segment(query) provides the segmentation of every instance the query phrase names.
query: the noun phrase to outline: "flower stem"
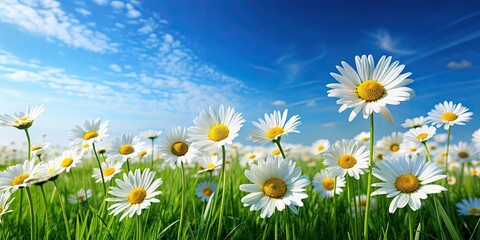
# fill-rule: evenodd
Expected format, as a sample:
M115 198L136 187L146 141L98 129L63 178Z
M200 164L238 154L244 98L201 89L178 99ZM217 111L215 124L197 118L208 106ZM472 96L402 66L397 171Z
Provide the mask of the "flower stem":
M151 161L151 169L153 172L154 158L154 154L155 156L154 151L154 139L151 139L152 150Z
M44 185L40 185L41 191L42 194L45 207L45 233L46 239L50 239L48 238L49 228L49 224L48 211L49 209L48 204L46 198L45 192L43 186Z
M280 143L281 138L279 137L278 139L274 141L278 147L282 155L283 159L287 158L286 157L285 153L284 152Z
M102 181L104 190L105 197L107 195L107 191L104 178L103 174L104 174L102 169L100 161L95 147L95 143L92 143L93 149L93 151L95 155L99 168Z
M67 217L63 200L61 193L60 195L60 190L57 185L55 181L53 181L57 190L57 194L60 202L61 208L63 215L65 225L66 229L67 235L68 240L72 240L71 239L69 228Z
M447 144L445 162L445 173L447 176L447 178L445 178L445 186L448 186L448 174L449 168L448 164L449 152L450 143L451 133L451 126L449 126L447 133ZM445 191L445 206L447 213L450 212L449 201L449 196L448 191Z
M26 137L27 137L28 149L28 161L32 160L31 159L31 143L30 136L28 130L29 129L25 129Z
M77 190L75 180L74 181L73 169L70 169L70 173L72 180L74 190Z
M185 200L185 187L186 183L185 176L185 172L183 162L181 164L182 177L182 181L181 200L181 210L179 226L177 238L178 240L182 239L183 227L184 216Z
M373 161L374 139L374 118L372 113L370 116L370 126L369 153L369 169L367 183L366 208L365 206L364 230L363 234L365 240L368 240L368 229L369 231L368 224L369 219L370 201L371 194L372 174Z
M130 172L130 168L129 159L128 157L126 161L127 168L127 172Z
M222 224L224 208L225 197L226 179L226 152L224 144L222 147L222 174L221 174L223 178L222 191L222 195L220 207L219 224L218 228L217 229L217 239L220 239L221 234L222 230Z
M423 142L423 144L425 148L427 156L428 161L430 161L431 163L432 160L430 152L428 147L426 143L427 142Z
M20 191L19 210L17 220L17 236L21 235L20 234L20 221L22 214L23 198L23 191Z
M334 183L333 203L332 219L333 219L334 234L333 239L336 240L337 238L337 227L336 222L337 224L336 217L336 192L337 180L337 176L335 176Z
M408 210L408 214L409 230L409 239L411 240L415 239L412 237L414 237L413 230L413 212L409 207Z
M35 226L35 219L36 219L34 211L33 203L29 189L30 188L25 188L25 190L26 190L29 203L30 209L30 214L31 222L30 220L31 234L31 239L37 239L33 236L35 236L36 227Z
M278 240L278 218L275 218L274 234L274 239L277 240Z

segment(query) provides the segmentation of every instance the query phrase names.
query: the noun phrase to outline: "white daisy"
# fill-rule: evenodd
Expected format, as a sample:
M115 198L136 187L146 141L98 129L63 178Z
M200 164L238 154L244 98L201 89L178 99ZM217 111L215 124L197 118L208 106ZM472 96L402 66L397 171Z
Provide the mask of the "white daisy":
M422 116L418 117L416 117L412 119L406 119L404 123L400 125L404 128L416 128L421 127L425 125L427 121L427 119Z
M10 205L15 198L13 198L9 201L11 194L11 192L7 190L8 191L1 191L0 194L0 224L2 221L2 216L7 213L11 212L14 210L9 210Z
M45 143L41 144L32 144L31 151L31 155L32 157L37 156L41 156L49 146L51 144L49 143Z
M445 101L434 106L434 108L428 114L427 121L437 125L437 127L444 125L444 129L447 130L451 126L456 124L461 125L465 125L465 123L471 120L472 112L468 112L469 109L465 107L460 103L455 105L452 101L449 102Z
M465 171L468 171L468 174L473 177L480 176L480 167L473 167L468 170Z
M460 169L461 169L461 164L458 162L452 162L451 164L450 162L448 167L449 171L456 171Z
M473 144L462 141L461 140L458 144L454 145L452 145L450 151L449 156L453 159L451 160L456 161L460 163L468 162L476 158L480 152L478 148Z
M336 177L336 186L335 183L335 176L333 175L329 172L325 170L320 171L322 172L317 173L314 177L312 181L312 186L314 187L314 191L317 191L322 197L329 198L333 197L334 193L334 192L338 195L342 193L343 191L343 187L345 187L346 183L344 177Z
M32 125L36 118L38 118L45 110L45 108L43 104L41 105L33 108L27 107L26 112L14 113L14 116L13 116L6 114L2 115L4 116L0 116L0 125L8 127L14 127L18 129L27 129L32 126Z
M32 182L36 181L44 178L42 170L43 161L37 164L36 165L34 160L29 161L25 160L24 164L19 164L10 166L5 170L0 173L0 190L10 190L13 192L20 188L27 187L31 186Z
M250 152L248 153L243 155L241 159L240 160L240 165L243 167L247 167L245 166L250 165L254 163L259 159L263 157L265 155L261 152Z
M153 140L157 138L161 135L162 131L152 130L145 130L147 131L142 131L140 134L140 136L144 137L148 139Z
M311 145L310 152L314 155L318 155L322 153L327 150L330 146L329 140L325 139L320 139L316 141Z
M59 163L60 167L64 168L66 172L70 172L70 169L81 163L81 159L83 155L81 152L79 152L72 150L64 150L61 155L54 160L57 161Z
M404 134L404 139L409 141L418 142L425 142L431 138L435 135L437 129L435 127L431 126L426 126L425 124L425 126L414 128L412 128Z
M241 113L237 113L234 108L230 107L226 109L221 105L217 114L214 108L210 105L209 111L202 110L198 116L193 120L195 125L189 128L188 131L189 139L196 148L207 151L217 149L225 145L229 145L233 143L234 138L238 136L238 132L245 121L243 118Z
M370 132L362 132L358 134L354 137L354 140L361 142L368 142L370 139Z
M423 145L420 142L416 141L408 141L404 140L400 145L399 155L408 156L422 154L420 155L426 156L423 154L425 149Z
M258 122L252 121L252 123L256 128L250 130L249 134L248 139L254 142L259 142L265 144L274 141L283 136L293 132L297 133L299 132L295 129L302 123L298 120L301 118L297 115L293 115L287 122L288 109L285 109L282 115L279 111L274 111L273 113L264 115L265 120L259 118Z
M65 168L61 166L59 161L54 160L50 160L48 161L44 161L39 170L41 172L36 180L31 181L35 185L41 185L47 182L48 181L53 181L57 179L59 175L63 173L65 170Z
M360 209L360 211L364 212L366 208L366 202L367 198L365 194L361 194L360 196L354 196L354 201L351 202L351 204L352 210L355 205L355 201L357 204L357 205ZM371 198L370 205L370 210L375 209L376 203L375 198ZM354 213L353 215L355 215Z
M111 145L111 146L107 152L110 156L108 157L112 160L124 162L129 158L133 158L138 155L143 148L145 143L141 141L139 137L135 136L134 138L131 134L125 135L123 133L121 138L116 138Z
M478 147L476 148L480 148L480 129L476 130L472 135L472 142Z
M418 210L421 206L421 199L426 199L428 194L434 194L443 191L447 191L447 189L441 185L431 184L433 182L447 177L442 174L442 169L438 164L420 159L413 155L411 158L405 157L392 159L388 161L377 162L377 168L373 168L373 175L382 181L371 185L379 188L372 193L372 196L386 194L388 199L394 197L389 207L389 212L394 213L397 208L403 208L408 204L413 211Z
M199 173L208 171L212 172L213 171L221 168L222 164L222 159L221 159L216 155L203 155L198 158L198 162L199 168L200 169Z
M376 147L379 151L383 152L383 157L384 159L388 159L402 156L402 152L400 150L400 146L403 141L405 135L401 132L393 132L390 136L386 136L381 139L376 143Z
M114 176L116 174L122 171L122 167L123 163L119 161L118 162L112 161L110 160L112 159L107 158L107 161L101 163L101 167L103 171L103 173L104 181L107 182L111 180ZM102 182L102 177L99 168L94 168L92 178L96 179L97 184Z
M71 131L71 139L72 141L70 145L76 147L76 148L89 149L92 144L100 142L103 139L109 136L106 132L108 131L109 126L107 121L101 121L102 120L98 119L93 120L85 120L83 126L76 125Z
M250 211L261 211L260 218L271 217L275 210L282 211L287 205L295 214L299 213L296 206L303 207L302 199L308 198L305 187L310 184L307 176L301 176L301 168L295 168L295 162L287 159L284 160L280 157L274 157L269 155L264 159L260 159L257 164L250 165L250 170L245 170L245 176L254 184L244 184L240 185L240 190L249 193L244 197L241 200L245 207L250 206Z
M208 181L204 181L200 183L199 183L196 188L196 194L202 201L207 202L209 200L213 193L215 193L217 188L217 184L211 183L208 182Z
M468 216L480 216L480 198L470 198L466 199L463 199L459 202L456 205L458 209L458 213L459 215Z
M157 148L158 152L161 156L168 164L180 166L182 162L189 165L191 165L192 160L200 153L188 140L187 128L175 127L170 131L166 133L164 138L160 140L160 144Z
M442 143L447 141L448 135L449 134L444 133L442 134L436 134L434 137L434 141L438 143ZM451 136L451 139L453 139L453 136Z
M364 174L364 170L368 169L369 165L369 151L367 147L354 140L348 140L344 139L336 142L324 153L324 164L327 168L325 169L330 172L331 176L344 177L348 173L349 176L353 177L358 180L361 174Z
M448 185L453 185L456 183L456 179L455 176L449 176L448 175L447 180Z
M355 58L357 72L348 64L342 61L342 67L336 66L341 75L334 73L330 73L339 83L326 84L328 87L333 89L328 90L328 97L338 97L337 104L342 104L338 112L342 112L348 108L354 108L349 117L349 121L353 120L359 112L363 109L363 118L368 118L373 112L381 114L389 123L393 123L392 115L386 106L387 104L398 105L400 102L408 100L414 96L414 91L406 86L414 81L406 78L412 73L400 73L404 69L404 65L399 65L398 61L391 63L391 57L382 56L376 66L372 55L362 55L361 57L357 56Z
M139 168L134 173L130 171L128 174L123 173L123 180L116 179L116 182L119 187L110 187L109 194L115 197L105 199L107 200L105 201L114 202L107 210L112 210L110 214L117 215L122 212L124 212L120 218L121 222L126 216L133 217L134 214L141 215L142 210L148 208L152 203L161 202L154 197L160 194L163 192L155 190L163 183L161 178L154 180L155 172L151 171L147 168L141 173Z
M72 204L76 204L84 202L88 200L92 195L92 191L93 190L89 189L86 191L82 188L75 194L70 194L69 197L69 202Z

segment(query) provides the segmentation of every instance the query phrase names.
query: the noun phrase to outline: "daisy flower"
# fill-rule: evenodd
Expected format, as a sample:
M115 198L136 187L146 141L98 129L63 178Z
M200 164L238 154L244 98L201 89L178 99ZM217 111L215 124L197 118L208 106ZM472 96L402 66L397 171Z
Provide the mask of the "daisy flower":
M459 215L468 216L480 216L480 199L478 198L469 198L467 199L463 199L459 202L456 205L458 209L458 213Z
M360 211L364 212L366 208L366 202L367 198L365 194L361 194L360 196L354 196L354 203L353 200L351 204L352 210L355 205L355 201L356 202L360 209ZM374 198L371 198L371 209L374 209L376 204L376 202Z
M115 202L107 210L113 210L109 213L115 216L122 212L124 213L120 216L120 221L124 219L126 216L133 217L134 214L141 215L142 210L148 208L153 203L161 202L154 197L160 194L163 192L155 190L164 182L161 178L154 180L155 172L151 171L147 168L141 173L139 168L134 172L129 171L128 175L124 173L123 176L123 180L116 179L116 182L119 187L110 187L109 194L115 197L105 199L109 202Z
M0 173L0 190L10 190L13 192L17 190L18 188L22 188L31 186L32 182L36 181L44 178L42 170L43 161L37 164L36 165L34 160L30 161L26 160L23 164L19 164L10 166L5 170Z
M316 141L311 145L310 152L314 155L318 155L322 153L327 150L330 146L329 140L325 139L320 139Z
M81 159L83 154L80 152L79 152L72 150L64 150L61 155L54 160L57 161L59 163L60 167L64 168L66 172L70 172L70 169L74 167L78 164L81 163Z
M480 167L473 167L470 169L465 171L468 171L468 174L473 177L478 176L480 176Z
M4 214L14 211L12 210L8 210L10 206L11 202L16 198L13 198L9 201L8 201L11 195L10 191L1 191L0 194L0 223L2 222L1 219Z
M16 113L12 116L7 114L0 116L0 125L8 127L14 127L22 130L27 129L32 126L34 121L45 111L45 108L43 104L42 105L35 107L32 108L28 107L27 108L25 112Z
M138 154L143 148L144 142L140 141L140 138L136 136L134 137L130 134L127 135L123 134L121 138L116 138L111 145L110 149L106 152L110 155L109 159L123 162L127 161L129 158L133 158L138 155Z
M448 185L453 185L456 183L456 179L455 176L449 176L448 175L447 180Z
M447 141L448 136L449 135L445 133L443 134L436 134L434 137L434 141L438 143L442 143ZM452 135L451 138L453 139Z
M391 135L383 137L383 138L379 140L376 144L377 149L382 152L383 152L383 158L386 159L390 159L390 158L402 156L402 152L400 150L400 146L403 141L405 135L401 132L393 132Z
M325 170L320 171L322 172L317 173L314 177L312 181L312 186L314 187L314 191L319 192L319 193L322 197L329 198L333 197L334 193L334 192L338 195L342 193L343 192L343 188L346 184L345 179L344 177L336 177L337 182L335 186L335 176L334 176L329 172Z
M114 176L116 174L122 171L122 167L123 163L119 161L118 162L112 161L111 161L110 157L108 157L106 162L102 162L101 165L103 172L104 181L107 182L111 180ZM92 178L96 179L97 184L102 182L102 177L99 168L94 168Z
M245 176L254 184L244 184L240 185L240 190L249 193L241 199L245 207L250 206L250 211L260 211L260 218L271 217L275 210L283 211L286 205L296 214L298 213L297 206L302 207L303 205L301 200L308 197L305 187L310 184L307 176L300 176L301 172L301 168L295 168L295 162L287 159L284 160L280 157L269 156L264 159L260 159L257 164L250 165L250 170L245 170Z
M342 112L348 108L354 108L349 117L349 121L352 121L363 108L363 116L366 120L373 112L382 114L380 115L390 123L394 122L391 114L386 104L397 105L401 102L408 100L414 96L414 91L406 86L414 81L406 78L412 73L401 73L405 66L399 65L398 61L391 63L392 57L382 56L376 66L372 55L362 55L361 57L357 56L355 58L357 72L347 63L342 61L342 67L336 66L340 74L330 73L339 83L335 83L327 84L329 97L338 97L337 104L342 104L338 112Z
M413 211L418 210L421 206L421 200L427 198L427 194L433 194L448 190L444 187L436 184L430 184L447 176L442 174L442 168L437 164L432 162L428 162L422 159L417 159L416 155L409 158L407 157L397 158L387 161L377 162L377 168L373 168L373 175L382 181L371 185L379 188L372 193L372 196L386 194L388 199L394 197L389 207L389 212L394 213L397 208L403 208L408 204Z
M297 128L301 123L299 120L301 118L297 115L293 115L287 122L288 109L285 109L282 115L279 111L274 111L273 113L264 115L265 120L259 118L257 122L252 121L252 123L256 128L252 129L249 134L248 139L254 142L264 143L263 144L275 141L279 138L283 136L293 132L298 133Z
M243 155L240 161L240 165L243 167L244 167L251 164L256 162L259 159L263 157L263 153L259 152L250 152L244 155Z
M435 127L431 126L426 126L425 124L425 126L414 128L412 128L404 134L404 139L409 141L418 142L425 142L431 138L435 135L437 129Z
M56 180L60 174L62 174L65 170L65 168L60 165L61 162L54 160L50 160L48 161L44 161L42 165L41 164L39 172L40 170L39 178L36 178L38 179L32 181L32 184L37 185L41 185L51 180L52 181Z
M449 164L448 169L450 171L455 171L460 169L461 168L461 164L458 162L453 162Z
M51 144L49 143L45 143L43 144L33 144L33 146L31 148L31 156L41 156L49 146Z
M94 120L86 120L82 126L76 125L71 131L71 137L72 143L69 145L77 147L81 147L85 149L89 148L94 143L98 143L103 139L109 136L106 132L108 131L109 126L107 121L102 121L99 119Z
M472 112L468 112L469 109L465 107L460 103L455 105L452 101L449 102L445 101L442 103L440 103L434 106L434 109L429 112L427 119L429 120L427 121L437 125L437 127L444 125L444 130L448 130L450 126L456 125L465 125L465 123L471 120Z
M480 147L480 129L476 130L472 135L472 141L479 149Z
M400 149L399 154L400 154L404 156L408 156L422 154L422 156L424 152L424 148L420 142L416 141L406 141L404 140L400 145Z
M451 156L453 160L458 162L461 163L468 162L472 160L476 157L477 157L480 152L477 147L473 144L462 141L461 141L457 144L452 146L450 151L449 156Z
M324 164L327 168L325 169L330 172L331 176L344 177L348 173L349 176L353 177L358 180L362 174L364 174L363 170L369 168L369 151L367 147L354 140L348 140L344 139L336 142L324 153Z
M199 173L208 171L212 172L213 171L221 168L222 164L222 159L218 158L218 156L216 155L204 155L198 158L198 162L200 170Z
M86 191L82 188L75 194L70 194L69 197L69 202L72 204L76 204L84 202L88 200L92 195L92 191L93 190L89 189Z
M354 140L361 142L368 142L370 138L370 132L362 132L358 134L354 137Z
M171 131L166 133L164 138L160 140L160 144L157 148L158 152L164 160L172 166L175 165L180 166L182 162L190 165L192 161L200 152L186 139L188 139L187 128L174 127Z
M427 121L427 119L422 116L418 117L416 117L412 119L406 119L404 123L400 125L404 128L416 128L421 127L425 125Z
M142 131L140 134L140 136L144 137L148 139L153 140L157 138L161 135L162 131L152 130L145 130L147 131Z
M208 151L219 148L225 145L229 145L233 143L234 138L238 136L238 132L245 121L240 113L235 112L235 109L231 107L225 109L223 105L221 105L217 113L211 105L208 112L203 109L198 116L193 120L195 125L189 128L188 131L189 139L197 149Z
M204 181L200 183L199 183L196 188L196 194L202 201L207 202L209 200L213 193L215 193L217 188L217 184L211 183L208 182L208 181Z

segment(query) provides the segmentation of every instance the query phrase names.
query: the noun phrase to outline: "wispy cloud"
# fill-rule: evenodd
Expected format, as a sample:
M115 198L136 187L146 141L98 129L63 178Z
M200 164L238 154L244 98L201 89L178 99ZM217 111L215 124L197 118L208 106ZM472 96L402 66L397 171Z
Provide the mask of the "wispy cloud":
M286 105L286 101L281 100L278 100L271 102L271 105L276 106L282 106Z
M115 72L122 72L122 69L119 65L115 64L111 64L110 63L109 68Z
M82 8L76 8L75 11L81 14L86 17L87 16L91 15L91 12L86 9Z
M276 74L278 74L281 72L277 70L269 67L257 65L255 64L248 64L248 66L252 67L254 69L259 70L265 72Z
M317 101L327 99L327 97L315 97L317 98L313 98L299 101L287 104L286 107L304 106L308 107L312 107L316 106L316 103Z
M406 49L399 46L400 40L398 39L393 39L393 38L388 31L384 29L380 29L375 33L369 35L376 41L374 43L381 49L393 54L406 55L414 54L415 52L416 51Z
M329 122L321 124L322 127L329 128L336 127L337 123L335 122Z
M117 48L116 44L111 42L109 38L104 34L98 31L90 29L87 25L81 24L79 20L68 14L63 11L59 2L52 0L47 0L43 1L37 0L26 1L10 0L0 1L0 21L15 25L31 33L46 37L48 39L55 39L75 48L82 48L94 52L116 52Z
M326 56L326 51L324 47L321 52L313 56L307 57L299 57L300 52L288 53L281 56L275 61L283 70L283 71L286 76L286 81L283 83L286 85L290 84L298 80L309 65L314 63L322 59Z
M466 60L462 60L458 62L454 61L452 61L447 64L447 68L454 69L463 69L468 68L472 66L471 62L470 62Z

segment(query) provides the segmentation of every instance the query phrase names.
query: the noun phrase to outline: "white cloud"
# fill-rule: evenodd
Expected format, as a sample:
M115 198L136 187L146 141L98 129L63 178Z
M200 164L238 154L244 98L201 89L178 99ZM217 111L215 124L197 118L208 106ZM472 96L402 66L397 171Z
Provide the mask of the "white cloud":
M82 48L94 52L113 52L117 51L115 44L111 43L109 38L103 33L89 29L89 27L80 23L80 21L72 16L67 14L62 10L59 2L52 0L33 0L26 2L21 2L17 0L6 0L0 2L0 21L12 24L22 28L22 29L34 34L46 37L48 39L55 39L65 43L69 46L76 48Z
M388 31L384 30L380 30L374 34L371 34L371 37L373 37L375 41L375 44L381 49L393 54L406 55L414 54L416 52L415 51L404 49L398 46L398 45L400 41L398 40L394 40L391 36Z
M119 28L123 29L124 27L124 25L120 23L116 22L118 23L115 23L115 25L118 29Z
M128 3L126 4L127 12L126 16L129 18L137 18L141 16L142 15L141 12L135 9L132 4Z
M106 5L108 2L108 0L94 0L92 1L99 5Z
M452 61L447 64L447 67L451 69L463 69L468 68L472 66L471 62L470 62L466 60L461 60L460 62Z
M336 122L329 122L321 124L322 127L329 128L335 127L337 124Z
M271 102L271 105L276 106L282 106L286 105L286 102L282 100L278 100Z
M115 72L122 72L122 68L118 65L116 64L111 64L110 63L109 68Z
M123 9L125 7L125 3L122 1L114 1L110 2L110 4L114 9L115 10L117 11Z
M91 15L91 12L83 8L77 8L74 10L86 17L87 16Z

